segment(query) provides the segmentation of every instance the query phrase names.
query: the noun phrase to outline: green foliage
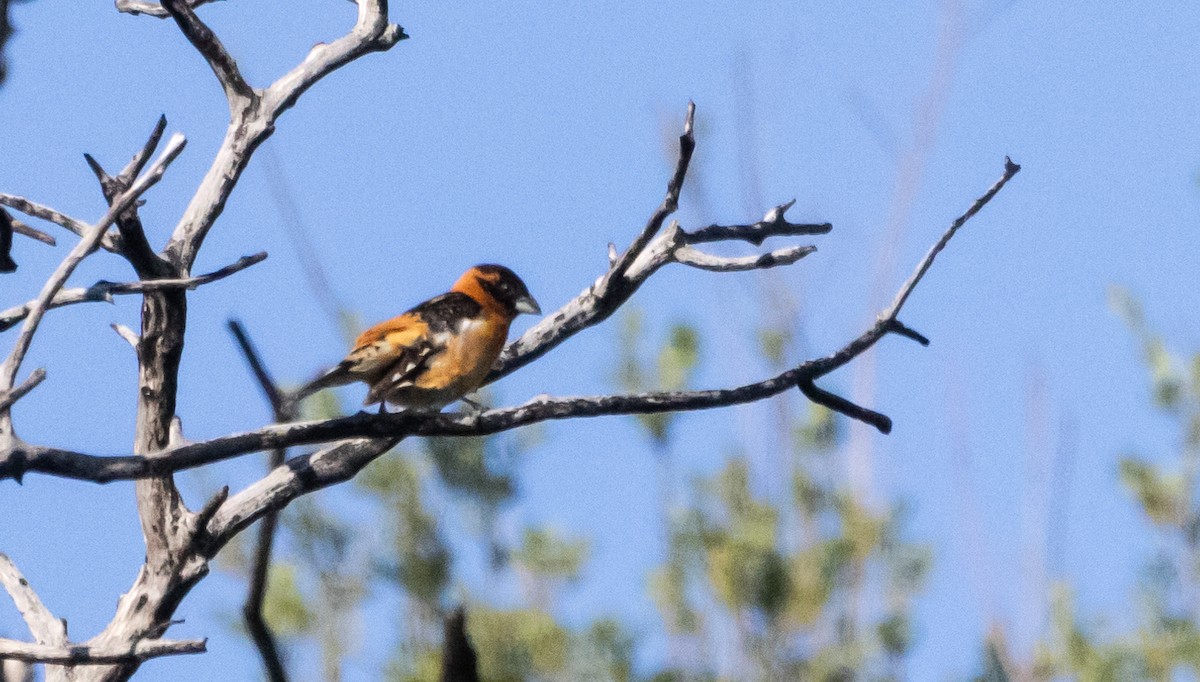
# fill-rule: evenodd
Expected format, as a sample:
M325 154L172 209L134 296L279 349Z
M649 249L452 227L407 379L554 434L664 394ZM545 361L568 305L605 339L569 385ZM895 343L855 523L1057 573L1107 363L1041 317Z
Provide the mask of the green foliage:
M439 531L436 517L425 509L421 477L416 467L408 458L394 452L381 458L368 467L358 479L361 486L381 502L387 516L392 551L381 563L381 573L402 588L408 595L432 610L438 606L443 592L449 581L451 554Z
M682 390L688 387L699 360L700 346L699 335L693 327L680 323L674 324L669 331L667 340L662 345L653 366L643 360L642 340L644 336L643 317L640 311L632 310L624 315L619 342L619 360L616 376L618 385L626 391L635 392L653 389L658 390ZM667 413L637 415L637 419L647 431L653 444L661 449L670 438L670 428L677 418L677 414Z
M516 682L541 678L566 671L571 634L547 613L529 609L505 610L478 605L471 609L468 624L468 634L478 653L481 678L492 682Z
M513 554L514 561L524 570L541 578L575 580L587 558L588 550L587 541L565 539L553 530L528 528L524 532L522 544Z
M913 638L906 606L908 597L919 588L929 563L929 550L899 542L898 513L875 514L846 494L822 490L818 497L834 501L824 506L813 505L807 492L793 501L795 511L831 530L822 537L790 550L782 540L781 521L784 510L752 493L748 460L733 457L718 474L695 485L696 507L679 516L671 534L670 560L655 576L652 587L669 628L681 632L694 632L703 625L698 615L705 600L696 595L707 594L730 619L748 626L747 642L755 642L758 665L773 678L785 670L802 670L806 679L842 679L845 675L871 668L867 661L874 650L901 657L911 648ZM900 606L869 629L853 629L845 619L869 565L878 563L887 577L886 587ZM833 627L833 645L817 648L796 659L779 642L794 639L816 627Z
M624 630L619 622L611 618L602 618L591 625L576 639L572 654L572 668L570 679L584 681L631 682L633 678L633 659L634 639Z
M1158 467L1133 457L1126 457L1121 460L1119 467L1120 480L1134 495L1141 505L1143 510L1150 519L1157 524L1170 525L1178 524L1184 518L1188 501L1185 496L1187 484L1183 476L1163 474Z
M300 592L297 581L297 570L294 564L283 562L274 562L269 570L267 588L263 603L263 617L274 632L283 637L289 637L311 632L316 616L306 603Z

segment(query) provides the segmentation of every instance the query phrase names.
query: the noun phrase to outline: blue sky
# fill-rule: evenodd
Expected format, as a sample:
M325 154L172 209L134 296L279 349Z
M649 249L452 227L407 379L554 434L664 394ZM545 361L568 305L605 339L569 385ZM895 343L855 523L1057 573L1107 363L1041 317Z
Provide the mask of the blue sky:
M912 679L957 679L975 670L981 638L991 620L1007 622L1019 647L1041 632L1037 556L1055 556L1085 612L1118 628L1129 622L1131 589L1156 540L1116 481L1115 462L1129 450L1169 459L1176 435L1150 408L1136 344L1105 304L1109 284L1125 285L1144 302L1153 325L1186 350L1200 347L1196 274L1200 97L1200 8L1181 2L1080 8L1073 3L953 3L601 3L398 3L391 12L413 39L333 74L286 114L267 147L280 164L337 292L371 322L443 290L467 264L496 260L520 272L547 311L565 302L602 272L607 242L627 243L661 199L687 100L698 106L698 152L680 216L685 226L752 219L774 204L797 198L792 218L833 222L817 253L773 279L801 301L806 350L823 354L858 334L944 227L1001 174L1005 154L1024 166L1017 178L952 244L908 305L905 320L934 340L928 349L890 338L874 351L878 390L869 403L895 419L893 435L866 434L872 490L882 499L906 499L912 508L911 538L933 546L936 565L919 603ZM82 151L116 169L139 146L161 112L190 145L142 210L153 244L164 241L221 139L227 114L215 79L169 21L119 15L108 4L41 0L15 6L10 79L0 91L0 188L93 220L104 209ZM263 249L268 262L193 295L179 410L190 438L255 427L269 419L222 325L229 315L244 319L277 375L298 382L343 354L342 341L310 298L260 159L248 170L202 252L197 269L204 272ZM580 620L612 610L650 629L655 620L640 577L656 561L653 459L630 419L606 419L547 427L547 445L525 462L522 504L509 512L511 524L549 523L593 539L595 573L563 603ZM131 484L98 486L34 477L0 486L0 543L80 640L101 628L142 557ZM111 453L125 452L132 437L134 361L108 323L136 324L136 301L51 312L26 363L47 368L50 378L14 411L20 434L28 440ZM759 279L678 269L661 272L636 297L659 331L675 319L695 323L708 342L698 383L714 386L758 378L766 370L752 362ZM258 86L297 62L314 42L340 36L354 20L346 3L230 0L200 10ZM496 387L503 399L609 390L616 326L590 330ZM148 665L146 680L246 667L251 650L224 632L218 610L231 583L218 576L206 581L183 606L174 636L212 636L206 656ZM713 472L738 441L766 422L764 407L682 418L678 454L690 472ZM1063 446L1074 452L1062 545L1046 552L1042 524L1049 453ZM4 306L30 298L63 252L22 240L14 252L22 271L2 281ZM248 483L261 464L249 458L185 480L193 505L208 482ZM128 266L100 253L73 280L128 279ZM896 262L882 289L872 279L883 248ZM900 197L904 167L918 169L909 203ZM14 611L0 607L0 630L22 633ZM848 367L826 381L848 392L855 372ZM347 671L369 679L369 661Z

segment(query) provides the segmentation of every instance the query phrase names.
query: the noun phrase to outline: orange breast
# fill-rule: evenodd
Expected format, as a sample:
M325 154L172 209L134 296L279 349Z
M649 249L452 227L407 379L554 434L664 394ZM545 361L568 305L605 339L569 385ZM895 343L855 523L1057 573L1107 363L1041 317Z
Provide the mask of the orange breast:
M486 315L483 319L470 325L460 333L454 335L444 350L433 358L426 370L414 382L417 389L450 392L461 396L476 389L495 363L507 339L509 322L492 315Z

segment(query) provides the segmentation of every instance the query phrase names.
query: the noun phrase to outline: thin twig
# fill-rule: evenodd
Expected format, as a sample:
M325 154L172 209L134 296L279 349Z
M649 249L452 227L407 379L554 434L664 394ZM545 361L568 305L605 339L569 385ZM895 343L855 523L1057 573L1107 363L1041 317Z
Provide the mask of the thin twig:
M242 76L236 62L213 32L196 14L187 0L162 0L161 5L173 18L184 35L205 59L223 87L232 110L239 110L256 97L254 90Z
M7 410L10 406L30 392L46 378L46 373L44 368L38 368L28 376L23 383L10 391L6 393L0 393L0 411Z
M121 238L122 254L130 263L141 278L146 279L168 277L177 274L172 266L154 252L148 241L135 204L117 218L116 225ZM167 124L165 116L160 116L148 139L126 166L116 177L110 176L90 154L84 154L85 159L99 182L103 195L109 204L130 187L156 149Z
M653 214L639 235L612 267L604 285L600 289L602 297L607 286L620 286L627 272L653 238L661 229L666 219L678 209L678 202L695 147L694 126L695 106L694 102L689 102L685 119L683 132L679 139L680 151L674 172L668 183L667 191L663 201Z
M684 246L674 250L674 259L678 263L705 270L717 272L750 271L791 264L816 251L816 246L794 246L758 255L734 257L719 256L703 252L690 246Z
M491 434L547 420L613 415L642 414L707 409L761 400L797 386L820 403L886 431L882 416L816 387L814 382L862 354L887 334L896 333L913 339L912 334L899 332L895 317L949 237L995 195L1020 168L1007 160L1003 177L952 224L937 244L919 263L913 276L903 285L896 300L870 329L830 355L808 361L768 379L732 388L696 391L664 391L625 395L561 398L538 397L517 407L489 410L477 415L433 414L359 414L334 419L274 425L169 450L151 459L139 456L105 457L18 443L0 452L0 478L13 477L32 471L99 482L159 475L267 449L366 437L393 441L409 436L474 436ZM298 470L314 460L299 458L288 463L288 469ZM317 470L313 484L318 487L331 484ZM361 445L361 452L372 449Z
M76 304L90 302L112 302L113 296L118 295L143 294L148 292L178 289L192 290L202 285L221 280L263 261L268 257L265 251L242 257L236 262L212 272L194 277L183 278L155 279L133 282L117 283L101 280L87 288L73 288L59 291L49 303L46 309L51 309ZM28 315L36 301L32 301L0 312L0 333L14 326Z
M45 232L36 229L21 221L14 218L12 221L12 226L14 234L25 236L50 246L56 246L56 241L54 237Z
M206 652L206 640L143 640L126 647L95 647L84 645L56 646L23 642L0 638L0 660L10 659L33 663L40 663L62 665L117 664L145 661L154 658L173 655L202 653Z
M0 204L4 205L26 215L56 224L81 237L86 233L91 225L48 207L19 196L0 193ZM110 252L119 253L121 248L119 236L115 234L105 234L100 241L100 247Z
M167 147L145 175L139 178L127 192L111 206L105 215L72 250L43 286L38 298L26 317L23 327L9 356L0 367L0 390L8 390L12 388L18 370L49 303L78 265L97 245L107 229L122 212L134 204L142 194L159 181L166 169L184 148L187 140L180 134L176 134L168 143ZM11 417L6 411L0 413L0 432L11 432Z
M800 236L828 234L832 229L831 223L792 223L786 220L784 213L796 203L794 199L770 210L761 221L751 224L721 225L713 224L684 234L687 243L694 244L718 241L741 240L759 246L770 236Z
M64 623L58 619L47 609L31 586L7 555L0 553L0 583L9 594L33 636L40 645L61 646L66 644L66 629ZM0 652L0 658L5 657Z

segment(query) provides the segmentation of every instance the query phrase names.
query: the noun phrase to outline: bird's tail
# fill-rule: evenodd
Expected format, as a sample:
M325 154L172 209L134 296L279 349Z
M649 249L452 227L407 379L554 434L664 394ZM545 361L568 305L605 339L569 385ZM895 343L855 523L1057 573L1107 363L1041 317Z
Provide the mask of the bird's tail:
M290 398L296 404L315 393L326 388L348 384L355 380L344 363L334 367L303 386L291 394Z

